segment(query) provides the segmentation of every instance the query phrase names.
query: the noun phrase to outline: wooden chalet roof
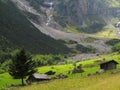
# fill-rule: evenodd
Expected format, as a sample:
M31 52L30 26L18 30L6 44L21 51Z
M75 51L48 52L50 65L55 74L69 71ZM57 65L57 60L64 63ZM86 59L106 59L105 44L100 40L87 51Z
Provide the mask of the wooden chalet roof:
M120 64L114 60L109 60L111 61L106 61L101 63L100 65L105 64L112 62L117 63L115 64Z
M39 79L51 79L48 75L44 74L36 74L36 73L32 75L34 78Z

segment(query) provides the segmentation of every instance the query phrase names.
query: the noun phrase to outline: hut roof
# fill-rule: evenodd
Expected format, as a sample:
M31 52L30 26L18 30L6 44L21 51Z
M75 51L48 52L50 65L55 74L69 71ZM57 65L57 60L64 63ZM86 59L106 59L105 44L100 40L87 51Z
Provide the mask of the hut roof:
M33 74L33 77L37 79L51 79L48 75L44 74L35 74L37 73Z
M109 60L111 61L106 61L101 63L101 64L99 65L108 63L113 62L117 64L119 63L114 60Z

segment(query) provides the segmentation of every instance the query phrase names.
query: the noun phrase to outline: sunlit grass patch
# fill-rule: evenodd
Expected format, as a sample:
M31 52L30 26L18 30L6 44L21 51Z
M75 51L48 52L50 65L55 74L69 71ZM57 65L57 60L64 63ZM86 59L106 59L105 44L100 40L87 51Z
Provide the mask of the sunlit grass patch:
M7 73L2 73L4 74L0 74L0 90L5 87L7 86L20 84L21 82L21 80L19 79L14 79Z
M114 29L110 28L108 27L110 26L107 26L103 28L104 29L99 32L94 34L96 36L108 38L116 38L115 31Z
M62 79L56 80L44 83L33 85L24 87L20 87L12 90L34 90L32 89L37 90L120 90L120 85L119 87L120 82L119 77L120 79L120 74L111 74L108 72L109 73L104 73L99 75L95 75L88 77L74 78L70 79L72 78Z

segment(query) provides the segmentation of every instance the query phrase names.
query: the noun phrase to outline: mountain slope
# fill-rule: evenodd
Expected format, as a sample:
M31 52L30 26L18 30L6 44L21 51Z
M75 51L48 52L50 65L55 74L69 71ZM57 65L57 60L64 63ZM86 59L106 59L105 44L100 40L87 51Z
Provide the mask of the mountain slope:
M117 23L119 20L120 14L119 10L120 8L119 3L120 5L120 0L76 0L45 0L47 1L41 0L11 0L14 1L17 5L18 3L18 7L22 8L25 11L32 12L33 15L26 13L29 17L30 18L39 24L45 25L49 26L55 29L59 29L62 30L67 28L68 33L70 31L75 32L76 29L77 34L79 32L89 33L90 34L97 33L101 31L104 31L104 28L106 25L113 24ZM68 27L75 29L75 30L68 30ZM39 16L38 14L39 12ZM109 28L111 28L110 26ZM48 24L50 25L47 25Z
M45 54L50 53L68 53L69 51L69 49L64 45L48 36L41 33L38 29L33 26L30 22L23 14L13 3L8 0L0 0L0 44L0 49L10 50L12 49L21 48L23 47L29 51L33 53L41 53Z
M81 44L85 46L91 46L97 49L99 53L105 53L110 51L111 50L109 46L105 45L105 42L109 39L99 38L98 39L95 35L94 38L97 38L95 42L90 43L84 42L82 41L85 39L91 37L91 35L86 34L82 34L68 33L71 30L74 30L72 31L79 29L77 26L82 27L84 26L86 29L83 30L91 33L95 31L96 32L100 32L100 28L102 28L100 23L98 24L98 22L101 22L105 24L106 22L107 24L107 18L105 23L105 21L103 17L105 17L105 15L101 15L102 9L104 9L104 7L106 7L104 3L103 6L104 6L103 8L98 10L99 11L94 12L95 6L93 9L92 4L89 4L89 7L92 7L92 9L89 8L89 13L87 9L86 13L84 11L76 13L72 13L70 8L68 8L67 7L70 7L73 8L69 5L74 4L76 5L74 6L74 8L75 10L81 8L83 9L88 7L85 5L82 6L84 7L80 7L79 4L81 3L81 4L86 2L88 3L92 3L92 1L86 1L77 3L77 4L74 3L78 2L77 1L73 1L67 0L68 1L62 0L61 1L55 0L50 0L42 1L42 2L38 0L12 0L15 4L16 5L23 11L26 16L32 23L32 24L42 32L56 39L69 40L77 41L78 44ZM97 29L92 29L88 27L87 26L87 24L81 25L81 24L77 22L72 24L74 24L75 25L69 24L71 22L67 21L67 30L69 30L67 33L66 30L65 32L64 27L59 27L60 23L54 21L59 20L59 18L55 18L55 14L57 14L65 16L65 17L60 18L60 20L62 23L62 24L66 23L63 21L65 20L68 18L69 18L74 22L74 18L70 18L75 14L78 14L78 13L81 15L86 15L86 18L82 18L80 19L79 16L75 18L79 20L81 20L85 21L87 18L87 21L92 24L92 28L96 28ZM108 33L106 33L106 37L107 35L108 37L112 35L114 36L115 35L110 33L112 33L111 30L115 29L114 28L110 29L108 27ZM93 2L101 5L103 1L98 1L100 0L95 1L95 0ZM89 17L87 14L90 13L90 9L92 14L93 13L97 13L95 14L97 15L91 14ZM66 7L65 7L61 7L61 5L63 6L65 3ZM70 15L66 14L67 12L71 13ZM66 8L68 9L67 10L65 13L64 11ZM49 21L49 26L48 24L47 26L48 22L45 21ZM99 17L97 16L99 13L100 15ZM94 22L97 23L97 24L94 24ZM107 11L107 7L105 10ZM60 11L59 12L59 13L56 12ZM67 4L70 3L72 4ZM52 3L52 8L51 6ZM112 26L111 24L110 26ZM108 17L109 19L109 16ZM77 25L78 24L80 25Z

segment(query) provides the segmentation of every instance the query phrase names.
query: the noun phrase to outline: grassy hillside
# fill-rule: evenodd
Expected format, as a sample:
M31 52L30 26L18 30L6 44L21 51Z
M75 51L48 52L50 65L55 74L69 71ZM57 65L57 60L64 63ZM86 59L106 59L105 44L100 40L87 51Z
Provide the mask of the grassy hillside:
M113 78L118 77L119 79L120 75L119 74L113 75L111 75L111 72L119 71L120 67L120 64L117 65L118 70L112 71L95 76L94 75L89 77L88 78L88 74L93 74L97 72L95 71L98 71L100 67L99 68L99 64L101 61L114 59L115 60L120 63L120 59L119 61L120 55L117 53L112 53L114 54L105 55L101 55L97 58L84 61L76 63L78 64L76 65L82 64L82 67L84 71L83 73L69 74L68 75L68 71L72 70L73 69L73 65L72 64L58 65L50 66L46 66L38 68L38 73L44 73L50 70L54 71L57 73L54 75L57 75L61 73L62 73L69 76L69 77L70 78L61 80L57 80L49 81L51 82L47 83L48 82L40 84L36 85L36 84L34 85L21 88L22 87L18 88L11 89L14 90L14 89L17 90L24 90L28 89L29 90L33 90L33 87L35 90L39 90L39 88L43 90L92 90L93 87L93 90L97 90L95 89L98 88L101 83L107 80L112 82L112 80L113 80L114 83L116 80L116 83L111 87L118 88L118 83L119 83L117 79L112 79L110 78ZM2 85L0 85L0 88L7 85L14 84L20 84L19 80L15 80L11 78L11 76L6 73L4 74L0 74L0 83L2 83ZM106 86L108 82L105 82L105 86L104 84L102 88L106 88L101 90L109 90ZM12 82L7 82L9 80ZM94 85L98 85L99 86L94 86ZM115 90L120 90L118 89L114 89ZM91 84L91 80L93 81ZM114 90L112 89L110 89L110 90Z
M99 70L100 67L99 66L100 63L105 61L112 60L112 59L118 62L118 63L120 63L120 57L119 53L114 53L112 54L104 55L100 55L99 57L83 61L77 63L77 65L83 64L82 65L82 67L85 72L82 73L82 75L83 77L89 75L87 74L92 74L96 72L98 70ZM61 65L47 66L42 67L38 68L38 72L40 73L44 73L51 70L56 72L56 75L60 73L62 73L68 75L69 77L80 77L81 75L80 73L80 76L77 75L79 74L74 75L70 74L72 75L67 74L69 73L67 72L73 69L73 65L71 64L64 64L66 65ZM117 66L118 70L120 68L120 64L119 64Z
M69 51L69 49L64 45L59 42L60 41L55 40L48 36L43 34L32 25L27 18L23 15L21 11L18 10L14 4L9 1L11 0L0 0L0 49L6 49L4 50L11 49L21 48L23 47L29 51L33 53L43 53L41 54L52 53L54 54L59 53L68 53Z
M14 79L7 73L3 73L5 74L0 74L0 90L6 86L12 85L16 85L21 83L21 80L19 79Z
M120 78L120 74L113 74L107 73L105 74L94 76L89 77L85 78L81 78L67 79L55 80L48 83L47 82L39 85L40 84L34 85L33 85L21 88L11 89L14 90L33 90L34 87L34 90L119 90L120 79L119 81L118 79Z

